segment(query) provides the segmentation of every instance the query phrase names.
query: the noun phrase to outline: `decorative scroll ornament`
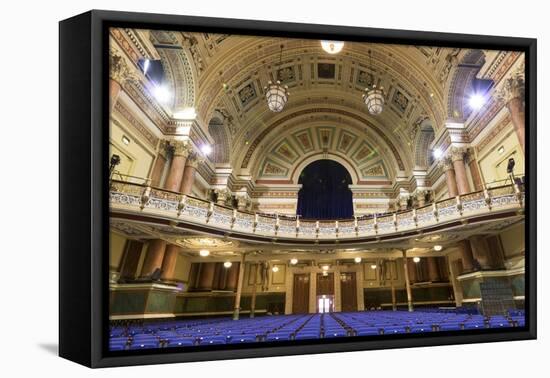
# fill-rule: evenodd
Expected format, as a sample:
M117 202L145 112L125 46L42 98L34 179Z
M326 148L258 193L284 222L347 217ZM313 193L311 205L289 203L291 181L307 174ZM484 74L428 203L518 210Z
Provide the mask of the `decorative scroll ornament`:
M285 105L288 100L289 93L288 91L288 87L281 85L280 80L273 83L270 80L267 87L265 87L267 104L269 109L273 112L281 112Z

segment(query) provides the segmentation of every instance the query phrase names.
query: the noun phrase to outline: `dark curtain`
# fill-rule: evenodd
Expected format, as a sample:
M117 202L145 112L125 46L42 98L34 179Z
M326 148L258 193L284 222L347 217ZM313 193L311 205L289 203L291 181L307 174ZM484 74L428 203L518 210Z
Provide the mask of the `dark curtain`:
M297 213L301 218L308 219L334 219L349 218L353 217L352 191L347 187L352 183L350 173L340 164L331 160L318 160L308 165L302 172L300 176L299 181L302 187L298 194L298 200Z

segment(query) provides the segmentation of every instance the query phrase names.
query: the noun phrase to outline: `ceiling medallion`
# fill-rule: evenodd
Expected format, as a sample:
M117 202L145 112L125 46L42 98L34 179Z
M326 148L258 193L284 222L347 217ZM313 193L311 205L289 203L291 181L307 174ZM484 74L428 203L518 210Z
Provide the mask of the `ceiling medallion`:
M344 42L340 41L332 41L324 40L320 42L323 49L323 50L330 54L336 54L340 52L343 48L344 46Z

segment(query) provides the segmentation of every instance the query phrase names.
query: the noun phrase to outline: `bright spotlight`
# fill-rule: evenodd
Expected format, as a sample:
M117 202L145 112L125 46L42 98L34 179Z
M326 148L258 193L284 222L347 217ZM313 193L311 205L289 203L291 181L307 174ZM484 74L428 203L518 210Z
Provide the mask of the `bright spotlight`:
M355 263L360 263L362 259L361 257L355 257L354 259Z
M211 251L207 250L204 249L199 251L199 255L202 257L205 257L209 256L210 252Z
M474 95L470 96L468 101L471 108L475 110L480 109L485 103L485 99L482 95L478 94L472 94Z
M435 159L439 159L442 155L442 153L441 149L437 148L433 150L433 155Z
M340 41L328 41L324 40L320 42L322 47L327 53L332 54L336 54L340 52L343 48L344 46L344 42Z
M420 262L420 257L413 257L413 262L416 263Z
M169 90L166 86L162 85L160 85L154 87L153 92L154 97L161 103L165 103L169 102L171 98L171 94Z
M188 107L181 110L177 111L173 113L173 118L180 120L189 120L187 121L195 120L197 115L196 116L196 111L194 107Z
M323 265L322 268L322 270L326 272L327 271L329 270L329 266L327 265Z
M298 259L297 258L293 258L290 260L290 264L292 265L296 265L298 263Z
M440 245L436 245L432 248L436 251L441 251L443 248L444 247Z
M279 269L277 266L273 266L272 269L273 272L276 273L280 270Z
M204 155L208 156L212 151L212 147L210 145L206 144L205 144L201 147L201 151L202 151Z
M225 268L230 268L232 266L232 262L228 261L225 261L227 262L223 262L225 263L223 264Z
M376 264L372 264L370 265L371 269L375 270L376 268L377 270L377 265Z

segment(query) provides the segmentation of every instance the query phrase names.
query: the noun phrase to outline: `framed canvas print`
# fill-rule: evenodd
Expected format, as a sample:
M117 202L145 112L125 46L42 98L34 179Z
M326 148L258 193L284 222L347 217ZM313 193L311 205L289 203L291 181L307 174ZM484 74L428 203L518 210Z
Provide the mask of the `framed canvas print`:
M100 11L93 11L60 22L60 356L94 367L221 359L528 339L536 338L536 182L535 171L536 41L531 39Z

